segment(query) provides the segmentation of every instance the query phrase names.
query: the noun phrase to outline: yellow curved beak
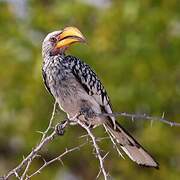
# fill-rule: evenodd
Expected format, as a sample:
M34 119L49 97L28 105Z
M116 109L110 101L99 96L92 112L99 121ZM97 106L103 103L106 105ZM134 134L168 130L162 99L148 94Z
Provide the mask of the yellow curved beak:
M75 27L66 27L58 37L58 41L56 45L56 48L61 48L67 46L68 46L73 43L78 42L86 42L86 39L85 38L79 30Z

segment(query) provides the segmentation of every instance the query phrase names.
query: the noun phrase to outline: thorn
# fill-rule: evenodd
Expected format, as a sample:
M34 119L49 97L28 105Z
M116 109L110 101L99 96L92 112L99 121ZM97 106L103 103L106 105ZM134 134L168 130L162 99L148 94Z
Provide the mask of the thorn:
M43 157L39 154L36 154L38 155L35 155L35 157L40 157L38 158Z
M100 169L96 177L96 179L98 179L102 171L101 168Z
M62 165L63 167L64 165L64 164L61 158L58 158L58 159Z
M17 172L14 170L14 173L17 178L20 179L20 178Z
M40 131L35 131L36 133L44 135L44 132Z
M42 159L45 165L47 163L45 159L42 157Z
M80 139L86 137L90 136L87 134L77 137Z
M163 112L162 117L163 120L165 116L165 112Z
M107 152L102 159L104 160L107 156L109 153L110 152Z

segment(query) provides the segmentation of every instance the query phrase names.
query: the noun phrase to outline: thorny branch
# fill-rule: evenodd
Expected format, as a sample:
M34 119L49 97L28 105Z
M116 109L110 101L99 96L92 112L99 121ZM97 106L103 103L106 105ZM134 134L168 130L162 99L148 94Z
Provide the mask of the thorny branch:
M102 157L100 153L100 149L96 141L96 139L94 135L92 133L89 127L79 120L78 119L78 124L84 128L87 132L90 137L91 137L93 143L94 149L95 147L96 154L99 160L100 166L100 173L101 171L103 175L105 180L107 180L108 176L108 175L104 167L104 159L106 156L105 154L105 157Z
M55 101L53 108L52 114L50 119L49 124L47 128L43 133L42 131L43 136L42 134L41 142L44 140L47 135L47 134L52 127L53 120L55 115L56 110L57 102Z
M43 141L34 148L24 160L23 158L23 160L17 167L12 170L6 175L4 176L4 180L6 180L10 177L14 175L16 175L16 178L18 174L23 168L23 167L27 165L27 163L31 161L32 162L34 158L36 158L38 154L38 153L42 148L43 147L51 141L53 140L56 135L56 133L54 130L50 135L45 138L44 141ZM28 171L27 169L26 171Z
M52 126L52 122L54 118L56 107L56 102L55 102L53 110L50 121L48 127L43 133L42 138L39 144L36 145L26 158L23 159L20 164L4 176L0 178L0 179L7 180L12 176L14 176L21 180L23 180L26 176L30 166L34 158L35 159L38 155L39 151L46 145L56 137L57 135L56 129L54 129L54 130L51 134L47 136L48 132ZM21 177L19 175L20 171L25 167L25 169Z
M0 180L7 180L11 177L14 176L18 179L23 180L27 180L41 172L44 168L56 161L61 161L61 158L71 152L79 149L87 143L87 142L79 146L70 149L66 149L64 153L61 154L55 158L49 161L44 160L44 164L36 171L30 175L28 175L28 172L30 167L32 163L35 158L39 157L38 153L40 152L43 147L49 143L56 137L60 134L59 133L56 128L50 133L49 131L53 128L52 126L54 117L55 115L56 107L57 103L55 101L53 111L47 129L43 132L39 132L42 133L42 137L40 141L25 158L21 161L19 165L10 171L5 175L2 177L0 177ZM117 112L115 113L107 113L97 114L97 116L119 116L129 118L134 121L135 120L143 119L144 120L154 121L158 121L162 122L171 126L180 126L180 123L170 121L164 118L164 112L162 116L163 117L155 117L144 114L132 114L124 112ZM101 156L99 146L97 145L97 141L95 137L92 133L88 126L87 126L83 123L79 121L78 120L78 124L84 128L88 133L92 140L94 148L95 148L96 154L99 160L100 166L100 171L98 174L97 179L102 171L105 180L107 179L108 175L104 167L104 158L105 158L107 154L103 157ZM121 154L114 140L113 141L114 147L115 147L120 155L122 155ZM63 126L60 126L61 127L65 128L67 124L66 122ZM57 123L56 127L59 127L58 124ZM112 141L112 137L110 136L110 137Z
M109 116L116 117L118 116L130 118L132 121L139 120L157 121L159 121L166 124L170 125L171 127L174 126L180 126L180 123L175 122L167 120L166 118L165 120L164 113L163 113L161 117L151 116L150 116L146 114L134 114L123 112L115 112L113 113L109 113L95 114L98 116Z
M30 175L27 176L25 180L28 180L34 176L41 173L42 170L49 165L55 162L56 161L60 161L62 164L62 162L61 158L67 154L71 152L76 150L80 150L80 148L84 146L86 143L85 143L81 144L81 145L70 149L66 149L65 152L54 158L48 161L44 160L44 163L40 168Z

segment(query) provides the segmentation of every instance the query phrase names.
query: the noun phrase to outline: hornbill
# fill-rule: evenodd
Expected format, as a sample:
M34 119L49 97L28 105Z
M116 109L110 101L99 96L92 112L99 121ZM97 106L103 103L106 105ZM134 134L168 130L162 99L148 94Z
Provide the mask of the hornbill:
M85 63L76 57L69 55L65 55L66 49L72 44L76 42L85 42L85 38L79 30L75 27L67 27L62 30L52 32L47 35L44 40L42 44L42 53L43 61L42 72L45 85L48 90L54 97L56 101L60 107L67 115L69 120L73 119L73 121L80 120L92 127L103 124L107 130L116 140L122 149L129 157L133 161L140 165L158 168L158 164L152 157L112 116L94 116L94 114L112 113L112 109L109 98L105 89L101 82L98 78L94 71Z

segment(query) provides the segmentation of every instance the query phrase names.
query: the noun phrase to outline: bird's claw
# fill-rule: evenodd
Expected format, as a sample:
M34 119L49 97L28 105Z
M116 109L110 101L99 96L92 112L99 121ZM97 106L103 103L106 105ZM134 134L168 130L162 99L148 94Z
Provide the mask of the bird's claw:
M68 122L68 120L65 120L65 121L58 123L55 127L56 134L60 136L64 135L65 131L65 127L67 126Z

